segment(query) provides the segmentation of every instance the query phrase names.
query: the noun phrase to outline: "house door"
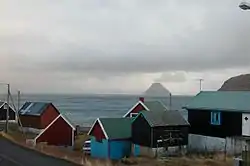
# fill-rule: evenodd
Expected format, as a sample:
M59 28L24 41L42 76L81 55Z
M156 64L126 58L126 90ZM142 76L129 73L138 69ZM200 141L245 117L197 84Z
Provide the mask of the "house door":
M242 117L242 135L245 136L250 136L250 114L244 114L243 112Z

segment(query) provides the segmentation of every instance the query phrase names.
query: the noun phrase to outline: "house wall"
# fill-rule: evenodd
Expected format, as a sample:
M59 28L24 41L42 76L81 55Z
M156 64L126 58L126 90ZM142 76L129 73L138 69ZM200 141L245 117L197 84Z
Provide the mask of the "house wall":
M95 123L91 133L90 134L90 135L95 137L96 140L100 140L105 139L105 136L102 129L101 128L100 124L98 122L96 123Z
M152 137L151 132L151 128L148 123L144 118L143 115L141 115L135 119L132 124L132 141L133 143L138 145L150 147L152 146L151 141Z
M91 137L91 145L90 143L91 151L91 157L96 158L107 159L109 157L109 153L108 149L109 147L108 140L104 139L103 138L100 142L98 141L97 141L95 137Z
M245 136L250 136L250 114L244 113L242 115L242 135Z
M4 106L0 108L0 120L6 120L6 115L7 111L8 110L4 109ZM16 118L15 111L11 108L9 106L9 120L15 120Z
M109 153L110 159L117 160L121 159L126 156L130 156L131 152L131 141L127 140L110 140L109 143L109 149L110 147Z
M131 117L130 114L133 113L138 113L143 110L145 110L145 108L141 105L143 104L139 104L125 117Z
M36 142L47 142L48 145L65 146L72 146L72 139L75 138L71 135L73 134L72 130L73 130L69 124L61 117L59 117L44 133L37 138Z
M188 143L189 126L166 126L164 127L154 127L153 130L153 146L154 148L163 147L169 147L176 146L187 145ZM172 141L168 140L170 137L170 136L173 138ZM159 140L164 140L166 141L158 142L156 141ZM179 139L180 138L182 139Z
M242 114L239 112L221 112L221 125L212 125L210 124L211 120L211 111L197 110L188 110L188 120L191 126L190 131L191 134L195 134L207 136L218 137L223 138L233 136L241 136L242 132ZM215 111L217 110L212 110Z
M154 152L153 148L149 147L136 145L136 148L139 150L136 150L140 153L136 153L135 157L136 156L152 157L150 158L152 158L156 156L155 151Z
M126 156L129 156L131 153L131 141L127 140L111 140L103 139L100 141L96 140L96 138L92 136L91 139L91 157L104 159L108 159L117 160L121 159Z
M42 114L41 117L41 128L46 128L56 117L60 114L56 108L51 104L50 104Z
M21 121L23 127L33 128L38 129L42 129L40 122L40 116L23 115L19 115L19 117Z
M244 139L240 139L236 137L219 138L207 136L197 135L193 134L189 134L189 140L188 147L188 151L192 153L193 152L199 153L206 152L224 152L226 149L227 154L232 155L236 155L240 154L247 144L245 140Z

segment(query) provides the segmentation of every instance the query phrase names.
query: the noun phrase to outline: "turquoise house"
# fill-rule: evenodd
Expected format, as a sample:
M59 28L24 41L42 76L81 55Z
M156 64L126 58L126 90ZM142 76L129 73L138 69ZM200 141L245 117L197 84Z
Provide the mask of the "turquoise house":
M91 136L91 157L105 159L119 160L125 157L126 157L130 156L131 152L131 119L129 118L98 118L94 123L91 128L88 134L89 135Z

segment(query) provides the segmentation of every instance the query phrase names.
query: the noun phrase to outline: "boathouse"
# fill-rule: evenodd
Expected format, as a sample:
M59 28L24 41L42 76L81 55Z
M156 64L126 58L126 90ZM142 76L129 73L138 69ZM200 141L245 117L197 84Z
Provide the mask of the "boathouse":
M166 150L170 147L187 145L188 143L189 124L182 116L178 111L141 111L135 118L132 123L132 141L134 145L133 149L134 155L150 155L147 153L152 153L152 155L156 155L158 148L163 148Z
M44 129L42 130L40 134L35 137L34 142L35 143L45 142L49 145L62 146L72 146L74 145L75 133L75 127L61 114L60 114Z
M5 121L6 119L7 108L8 104L6 102L0 101L0 121ZM9 120L11 121L15 121L16 119L16 113L13 107L9 104Z
M54 119L60 115L60 113L57 109L52 103L38 102L26 102L21 108L19 112L19 117L24 131L27 131L36 133L40 133L41 131L41 129L45 129Z
M91 156L95 158L99 158L117 160L122 159L122 158L130 155L131 151L131 119L129 118L98 118L94 123L89 131L88 135L92 136L91 137Z
M159 111L165 111L169 109L161 102L159 101L145 101L143 97L140 97L138 102L130 109L129 110L123 117L133 117L137 116L138 113L143 110L150 111L150 110Z
M222 138L236 136L250 136L250 102L247 100L250 99L250 92L242 91L203 91L198 94L188 103L184 107L188 112L188 120L191 126L190 133L195 134L207 136L218 137Z

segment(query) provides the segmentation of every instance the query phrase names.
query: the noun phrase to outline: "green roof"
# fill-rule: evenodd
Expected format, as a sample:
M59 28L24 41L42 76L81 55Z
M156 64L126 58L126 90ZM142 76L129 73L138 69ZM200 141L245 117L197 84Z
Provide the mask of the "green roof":
M189 126L189 124L180 113L181 112L175 111L163 111L159 112L149 111L142 111L140 114L142 114L147 121L150 125L151 127L168 126ZM138 115L138 116L139 117L141 115Z
M131 136L131 118L101 118L99 119L108 137L108 139L115 139L130 138Z
M183 108L184 108L188 110L194 109L192 110L209 110L228 111L235 111L246 112L250 112L250 102L248 101L250 98L250 92L242 91L203 91L198 94L190 100L190 102L186 104Z
M149 110L156 111L166 111L168 109L162 102L158 101L145 101L144 103L147 107Z

